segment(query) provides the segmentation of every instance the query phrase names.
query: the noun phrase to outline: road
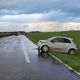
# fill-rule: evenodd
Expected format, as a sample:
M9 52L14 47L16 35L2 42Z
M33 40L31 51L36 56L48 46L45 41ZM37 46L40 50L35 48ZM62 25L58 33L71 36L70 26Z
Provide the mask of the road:
M60 63L56 60L53 58L45 56L44 57L38 56L37 46L27 38L25 36L21 35L19 36L12 36L1 38L0 39L0 80L80 80L80 76L79 76L76 74L67 69L64 65Z

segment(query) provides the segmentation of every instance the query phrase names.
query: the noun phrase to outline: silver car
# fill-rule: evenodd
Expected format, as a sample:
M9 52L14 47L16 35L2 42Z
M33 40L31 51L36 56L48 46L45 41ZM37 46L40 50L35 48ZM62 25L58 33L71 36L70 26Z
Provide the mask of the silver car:
M70 54L75 54L77 50L75 43L74 43L72 38L64 37L57 36L55 37L50 38L47 40L39 40L37 44L38 46L38 52L41 53L48 53L50 51L63 52Z

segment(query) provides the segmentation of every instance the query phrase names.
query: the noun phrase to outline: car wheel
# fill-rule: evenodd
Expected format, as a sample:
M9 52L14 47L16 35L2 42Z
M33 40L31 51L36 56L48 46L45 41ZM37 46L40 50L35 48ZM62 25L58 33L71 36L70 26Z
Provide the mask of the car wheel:
M72 54L72 55L76 53L77 52L73 49L70 49L68 52L68 54Z
M41 47L42 52L47 53L49 52L49 47L46 45L45 45Z

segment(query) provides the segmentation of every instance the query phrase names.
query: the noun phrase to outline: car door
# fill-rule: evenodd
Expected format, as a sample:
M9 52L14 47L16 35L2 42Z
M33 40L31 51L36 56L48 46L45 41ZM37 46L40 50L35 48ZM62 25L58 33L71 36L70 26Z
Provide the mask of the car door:
M51 50L53 51L64 52L65 50L64 44L65 46L64 39L62 38L56 38L51 41L52 42L51 45Z
M64 52L68 52L69 47L71 46L71 41L69 39L63 38L64 39L63 43L64 47Z

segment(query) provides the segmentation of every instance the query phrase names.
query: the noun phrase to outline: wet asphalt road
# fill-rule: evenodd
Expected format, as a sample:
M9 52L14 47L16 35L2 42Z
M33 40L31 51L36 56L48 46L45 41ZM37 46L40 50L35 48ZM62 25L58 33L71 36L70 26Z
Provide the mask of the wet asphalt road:
M64 65L60 63L56 60L50 57L44 56L45 57L38 56L37 46L34 44L28 39L24 36L8 36L10 37L0 38L0 80L80 80L80 76L79 76L76 74L67 69Z

